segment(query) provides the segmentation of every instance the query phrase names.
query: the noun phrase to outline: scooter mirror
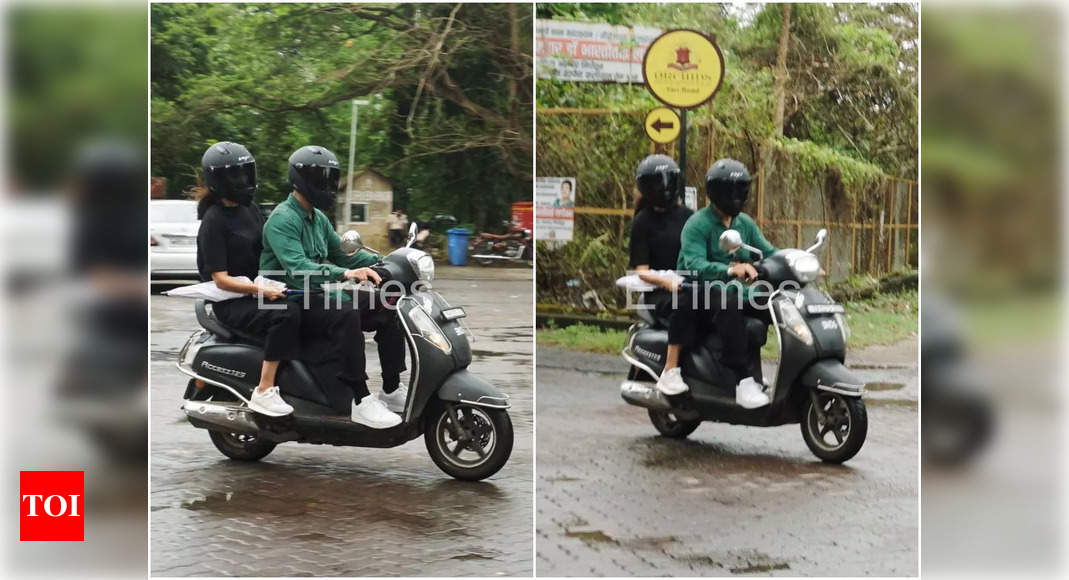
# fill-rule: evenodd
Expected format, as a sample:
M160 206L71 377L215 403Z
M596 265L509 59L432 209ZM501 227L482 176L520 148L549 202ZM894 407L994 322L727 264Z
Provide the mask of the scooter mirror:
M743 244L741 234L736 230L729 229L724 231L719 238L719 246L722 251L732 254L736 252Z
M349 230L341 235L341 249L348 254L352 254L365 247L361 235L355 230Z
M826 229L822 228L817 232L815 244L806 250L807 252L812 253L823 246L827 238L828 234Z

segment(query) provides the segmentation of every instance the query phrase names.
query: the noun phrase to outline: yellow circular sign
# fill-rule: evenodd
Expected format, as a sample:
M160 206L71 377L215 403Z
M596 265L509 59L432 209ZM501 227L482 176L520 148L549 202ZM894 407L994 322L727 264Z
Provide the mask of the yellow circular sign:
M675 141L679 136L681 128L681 124L679 116L674 110L664 107L660 107L650 111L645 120L645 128L647 136L656 143L666 144Z
M680 108L693 108L710 100L718 90L723 78L724 64L721 52L713 39L695 30L676 29L667 31L655 39L646 51L643 64L643 75L647 88L655 98L667 105Z

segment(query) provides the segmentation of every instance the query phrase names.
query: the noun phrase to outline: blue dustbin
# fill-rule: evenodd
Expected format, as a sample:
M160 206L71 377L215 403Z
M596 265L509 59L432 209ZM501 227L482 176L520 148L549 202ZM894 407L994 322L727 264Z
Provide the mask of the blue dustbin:
M447 231L448 241L448 252L450 264L456 266L465 266L467 262L468 239L471 233L470 231L464 228L452 228Z

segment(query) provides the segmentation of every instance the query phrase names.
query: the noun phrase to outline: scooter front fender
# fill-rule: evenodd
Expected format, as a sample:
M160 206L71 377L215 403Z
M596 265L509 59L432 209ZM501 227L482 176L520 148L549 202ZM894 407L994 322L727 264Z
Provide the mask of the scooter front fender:
M865 382L836 359L822 359L812 364L802 375L802 385L819 390L836 393L846 396L861 397L864 393Z
M438 391L438 396L441 400L497 409L506 409L510 407L508 395L501 392L491 384L483 379L471 373L466 369L461 369L448 376Z

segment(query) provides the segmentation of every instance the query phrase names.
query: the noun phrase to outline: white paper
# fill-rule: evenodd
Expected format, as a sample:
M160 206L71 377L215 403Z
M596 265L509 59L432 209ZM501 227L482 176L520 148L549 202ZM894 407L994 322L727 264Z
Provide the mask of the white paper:
M653 284L652 284L641 279L638 274L632 274L619 278L616 282L617 286L628 291L639 292L648 292L656 290L661 287ZM650 270L647 273L676 280L682 283L685 279L682 276L672 270Z
M172 296L184 297L196 299L203 299L213 302L219 302L242 297L250 294L219 289L213 280L202 283L174 288L163 293ZM254 282L245 276L238 276L233 279L246 283L253 282L264 287L281 289L285 287L284 283L258 276Z

